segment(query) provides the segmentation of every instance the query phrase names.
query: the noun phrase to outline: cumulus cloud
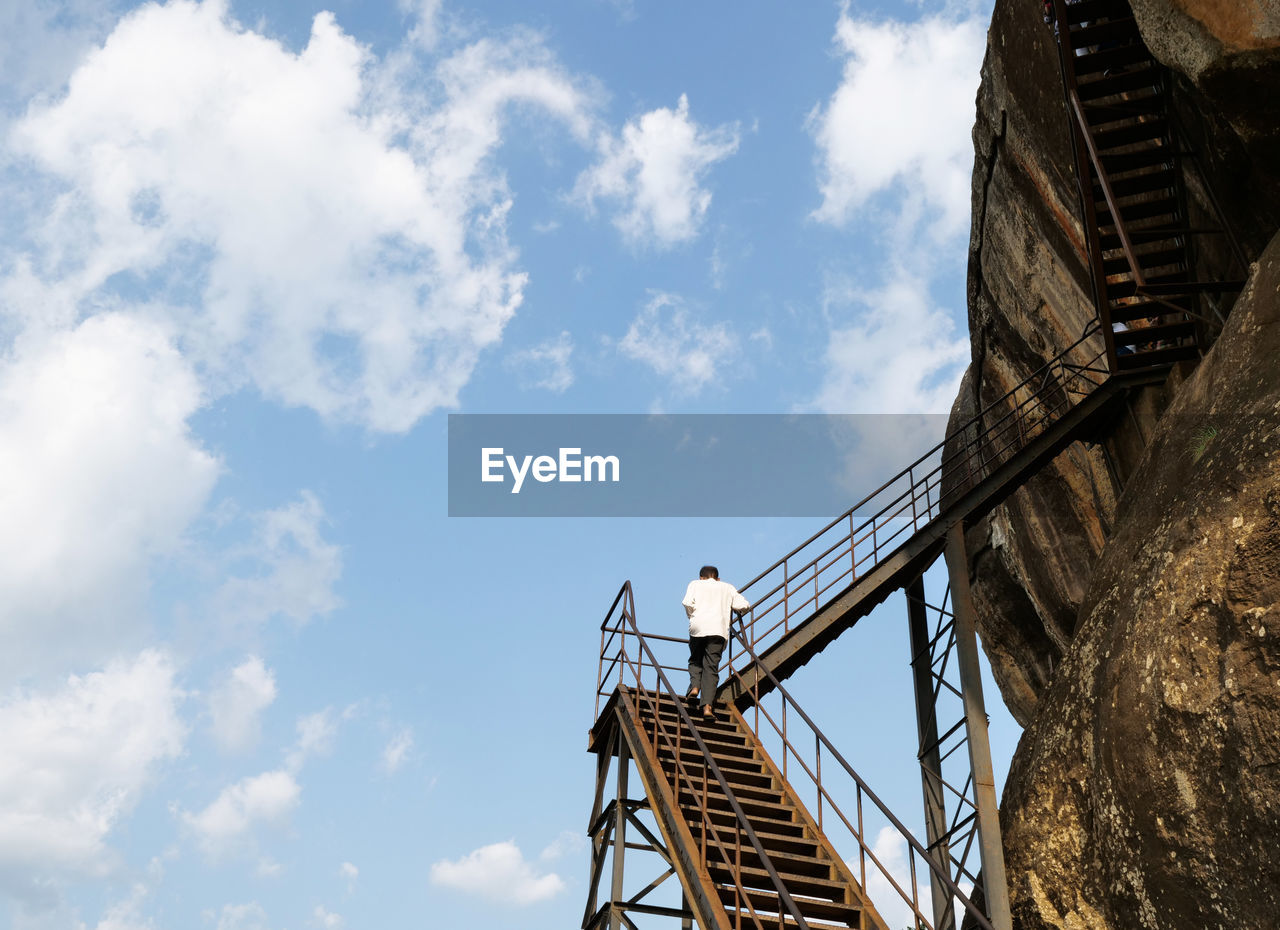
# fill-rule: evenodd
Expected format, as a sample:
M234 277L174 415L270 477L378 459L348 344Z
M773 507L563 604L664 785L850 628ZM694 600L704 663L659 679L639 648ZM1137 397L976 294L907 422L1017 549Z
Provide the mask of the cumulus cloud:
M338 875L346 882L348 894L353 892L359 875L359 868L352 863L344 861L339 868Z
M215 740L226 751L241 751L253 747L260 734L260 715L275 699L277 692L275 677L258 656L250 656L230 672L226 681L212 693L209 703L212 730Z
M381 762L382 769L388 774L393 774L399 770L407 760L414 744L413 734L411 728L405 727L396 731L387 744L382 753Z
M0 633L8 644L0 660L0 678L8 678L59 661L96 661L136 631L149 560L176 548L188 524L203 507L217 477L219 464L190 434L186 419L202 404L195 377L159 327L121 314L106 314L54 335L22 339L0 366L0 514L8 531L0 535Z
M527 348L513 351L505 358L504 365L516 375L522 388L538 388L561 394L573 384L574 376L570 363L574 346L570 334L563 330L557 337Z
M970 352L966 334L957 331L949 313L932 302L926 281L899 270L886 285L869 290L849 281L834 282L826 288L823 307L831 323L824 361L825 377L813 405L826 413L948 413Z
M657 108L626 124L619 135L603 132L598 139L599 161L581 175L575 186L575 196L590 207L599 199L611 202L615 206L614 223L631 245L667 248L695 237L710 204L712 194L701 185L711 166L736 152L739 140L736 126L727 125L706 129L690 118L687 96L680 96L676 109Z
M275 770L242 779L227 787L203 810L196 812L181 812L182 821L193 833L206 854L215 856L224 854L249 841L256 826L282 823L300 804L301 788L291 772Z
M15 295L44 293L46 306L80 317L142 288L151 295L150 310L171 320L208 383L221 391L252 383L268 398L378 430L404 430L433 409L453 404L483 348L494 344L522 299L526 280L505 231L512 199L492 155L503 141L503 116L516 107L557 118L584 142L589 136L588 98L533 39L480 40L436 62L430 95L393 78L325 12L316 17L307 47L296 53L232 20L225 0L143 5L125 17L72 74L65 97L31 107L10 138L28 163L21 185L36 188L51 202L44 223L28 232L30 248L14 261L4 293L12 317L35 312Z
M669 293L655 293L633 320L617 347L624 355L649 367L659 375L669 380L674 388L691 393L696 393L715 379L722 366L735 360L741 343L725 323L705 324L695 319L682 299Z
M312 923L316 926L328 930L340 930L344 925L344 921L341 915L328 911L324 907L317 905L314 910L312 916Z
M302 491L297 501L252 516L254 527L251 541L229 552L229 559L236 565L211 599L215 613L232 629L253 630L274 617L284 617L301 624L335 610L342 602L334 589L343 569L341 547L324 539L325 513L319 500L310 491Z
M817 143L822 202L813 215L821 221L842 226L876 193L893 189L902 195L900 232L908 231L923 219L936 238L946 238L967 230L972 162L971 133L987 24L986 18L977 14L958 19L945 14L930 16L913 23L860 21L850 16L847 3L838 20L835 42L846 59L841 83L830 99L811 114L810 125Z
M46 896L50 880L66 875L101 874L113 857L105 842L112 831L132 809L165 760L176 757L182 750L186 731L178 713L183 692L177 687L173 662L157 651L146 651L131 659L116 661L91 674L71 677L59 688L42 692L20 691L0 702L0 733L4 733L5 752L0 753L0 886L24 898Z
M433 884L458 890L502 904L521 906L533 904L554 897L566 888L564 881L555 873L540 874L524 857L518 846L511 840L481 847L455 861L441 860L430 866L430 880Z
M291 772L298 772L308 759L319 756L329 755L332 751L340 720L349 715L345 713L341 718L330 708L325 709L299 718L296 725L297 737L294 745L287 754L286 765Z
M237 905L229 904L224 905L219 915L216 930L268 930L267 914L258 902L249 902Z

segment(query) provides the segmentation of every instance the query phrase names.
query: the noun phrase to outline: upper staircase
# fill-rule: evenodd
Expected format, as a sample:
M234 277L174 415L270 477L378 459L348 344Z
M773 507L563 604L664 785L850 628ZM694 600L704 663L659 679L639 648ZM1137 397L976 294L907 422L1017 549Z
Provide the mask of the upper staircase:
M1197 358L1211 343L1233 296L1244 282L1231 272L1209 272L1206 255L1212 252L1228 254L1241 274L1246 264L1206 185L1201 185L1212 209L1197 211L1187 195L1186 169L1197 164L1170 104L1171 74L1152 57L1140 34L1128 0L1052 0L1046 6L1055 25L1089 252L1091 277L1112 370L1126 371Z

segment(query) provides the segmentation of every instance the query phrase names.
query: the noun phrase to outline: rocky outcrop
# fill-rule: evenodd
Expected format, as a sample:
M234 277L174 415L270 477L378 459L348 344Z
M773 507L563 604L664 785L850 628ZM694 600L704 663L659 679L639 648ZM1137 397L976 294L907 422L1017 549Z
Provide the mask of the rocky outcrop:
M1175 371L1166 385L1136 398L1094 447L1073 447L967 534L978 627L1005 702L1025 727L1001 805L1016 926L1022 930L1127 930L1145 927L1274 928L1280 909L1280 856L1275 850L1280 804L1280 367L1280 108L1280 5L1274 0L1132 0L1143 36L1157 57L1173 69L1171 104L1201 164L1185 178L1193 218L1209 215L1211 190L1255 269L1218 342L1198 368ZM1072 157L1053 34L1026 0L996 0L978 98L968 296L973 357L952 414L955 423L986 407L1077 338L1093 315ZM1209 246L1200 259L1222 259ZM1083 346L1078 362L1097 349Z
M1253 163L1271 164L1280 154L1280 97L1275 90L1280 84L1280 4L1272 0L1132 0L1134 13L1147 44L1158 59L1187 78L1204 97L1205 109L1222 114L1251 152Z
M1038 5L1015 0L998 0L993 15L977 104L968 298L973 359L953 412L953 424L993 402L1078 338L1093 315L1075 175L1053 30L1041 21ZM979 610L979 627L1005 702L1024 726L1034 717L1036 701L1071 641L1082 596L1098 555L1115 522L1115 499L1182 375L1176 372L1168 386L1137 398L1103 447L1074 447L971 531L968 540L975 571L974 594ZM1208 214L1208 190L1214 190L1249 259L1256 257L1280 222L1280 177L1280 161L1259 161L1211 100L1186 78L1173 89L1173 103L1200 156L1201 170L1187 175L1193 213ZM1081 362L1098 347L1088 346L1076 358ZM1259 46L1252 55L1271 55Z
M1075 635L1020 745L1008 780L1002 815L1016 927L1028 929L1077 927L1098 930L1182 927L1270 930L1280 913L1280 702L1280 365L1280 236L1264 255L1217 344L1177 395L1160 422L1117 510L1116 528L1092 573Z

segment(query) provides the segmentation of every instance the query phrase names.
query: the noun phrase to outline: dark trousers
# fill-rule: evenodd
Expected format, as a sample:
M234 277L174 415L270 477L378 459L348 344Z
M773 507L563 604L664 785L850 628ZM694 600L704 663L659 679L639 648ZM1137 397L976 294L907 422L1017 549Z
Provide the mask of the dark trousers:
M719 636L690 637L689 643L690 651L689 665L690 691L698 689L700 694L700 705L704 707L710 705L715 695L718 678L718 669L723 650L726 644L726 638Z

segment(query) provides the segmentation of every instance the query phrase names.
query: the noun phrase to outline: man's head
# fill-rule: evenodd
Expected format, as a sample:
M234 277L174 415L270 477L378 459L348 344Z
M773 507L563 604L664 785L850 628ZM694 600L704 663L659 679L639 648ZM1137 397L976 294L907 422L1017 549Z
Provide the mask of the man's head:
M700 570L699 575L700 579L719 579L719 575L717 567L710 565L705 565Z

